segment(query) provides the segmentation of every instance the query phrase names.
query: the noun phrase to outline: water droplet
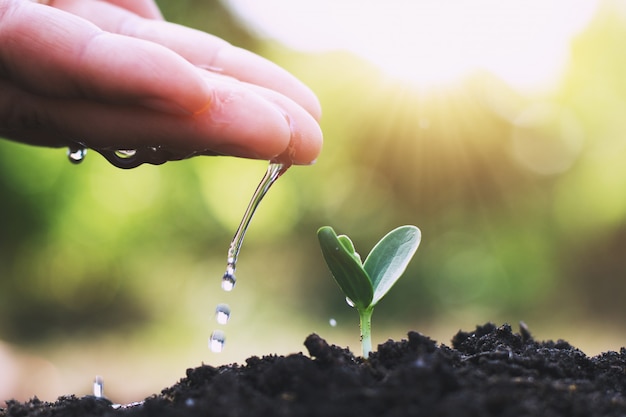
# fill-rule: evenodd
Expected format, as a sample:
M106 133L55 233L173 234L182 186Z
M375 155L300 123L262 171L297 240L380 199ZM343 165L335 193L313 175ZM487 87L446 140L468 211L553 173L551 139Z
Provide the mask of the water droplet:
M136 402L132 402L127 404L112 404L111 407L116 410L118 409L127 410L125 409L130 409L134 407L139 407L144 405L146 401L140 401Z
M93 388L93 393L94 397L99 398L103 398L104 396L104 391L103 393L104 388L104 384L103 379L101 376L96 376L94 381Z
M67 154L69 161L73 163L74 164L78 164L82 162L86 156L87 150L85 147L77 145L71 145L68 149Z
M337 322L336 319L332 318L329 321L329 323L331 327L335 327L337 326Z
M346 297L345 300L348 305L353 308L355 307L355 303L348 297Z
M223 276L221 286L223 290L228 292L232 291L234 287L236 282L236 278L234 274L234 269L233 267L229 265L224 275Z
M225 342L225 335L223 331L219 330L214 330L211 334L208 345L210 350L215 353L219 353L223 351L224 346Z
M137 150L132 149L122 150L124 149L120 149L115 151L115 156L122 159L128 159L133 157L137 154Z
M230 307L226 304L218 304L216 308L215 313L216 321L220 324L224 325L228 323L230 317L231 311Z

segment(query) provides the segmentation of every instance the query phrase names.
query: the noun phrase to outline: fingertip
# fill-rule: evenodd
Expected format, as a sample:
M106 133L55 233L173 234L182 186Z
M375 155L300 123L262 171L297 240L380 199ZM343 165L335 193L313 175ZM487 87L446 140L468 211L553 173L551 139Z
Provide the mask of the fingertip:
M320 120L322 112L320 103L315 93L306 85L295 76L277 64L252 52L242 48L233 46L229 44L225 44L219 49L219 53L215 56L213 64L223 69L224 73L244 82L257 85L277 92L291 99L307 111L316 121Z
M311 165L315 163L322 150L323 142L323 135L321 129L317 129L317 132L311 132L301 144L300 147L296 153L296 157L293 162L295 165Z
M315 162L321 151L323 142L323 133L317 121L312 116L308 118L298 117L298 123L289 118L290 132L291 130L290 144L287 152L291 163L295 165L310 165Z
M303 94L303 106L312 117L318 122L321 120L322 114L322 109L321 104L319 100L316 95L310 88L306 87Z
M315 134L311 136L308 142L304 152L305 158L303 158L303 165L310 165L315 164L323 148L323 133L320 126L317 124L317 129Z
M318 122L322 119L322 106L319 100L313 91L309 89L310 95L307 101L305 107L304 107L314 119Z
M211 103L206 109L195 116L196 121L206 133L205 138L210 139L211 143L196 145L222 154L248 158L270 160L288 148L292 134L290 126L281 111L275 106L257 94L242 86L231 82L218 82L214 79L206 82L213 89Z

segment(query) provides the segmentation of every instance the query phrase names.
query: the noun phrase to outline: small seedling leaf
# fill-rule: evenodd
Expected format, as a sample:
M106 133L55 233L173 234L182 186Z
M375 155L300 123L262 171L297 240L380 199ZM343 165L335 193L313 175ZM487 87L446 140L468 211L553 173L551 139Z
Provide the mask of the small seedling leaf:
M416 226L401 226L391 231L380 240L372 250L364 262L363 267L372 281L371 281L374 292L371 304L373 307L384 296L400 277L404 272L410 261L417 249L421 240L421 232Z
M345 294L354 304L357 309L365 309L370 305L373 297L373 291L372 282L362 265L359 259L355 254L354 247L349 239L338 237L333 229L327 225L318 230L318 237L323 255L328 266L335 280Z
M350 253L358 260L359 264L363 264L360 256L356 251L353 243L349 237L345 235L338 235L338 240L343 244L346 249Z

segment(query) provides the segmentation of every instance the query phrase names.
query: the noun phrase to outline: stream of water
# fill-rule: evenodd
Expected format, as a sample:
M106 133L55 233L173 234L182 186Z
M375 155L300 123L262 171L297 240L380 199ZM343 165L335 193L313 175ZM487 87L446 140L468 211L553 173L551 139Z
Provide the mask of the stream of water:
M225 272L222 278L221 286L223 290L228 292L232 291L236 283L236 278L235 274L238 258L249 224L261 201L271 187L280 176L286 172L290 165L284 163L270 162L266 172L256 189L251 199L235 234L230 244L227 255L227 263ZM208 344L212 352L220 352L224 349L225 335L224 330L218 329L212 332ZM215 318L218 324L225 325L229 320L231 313L230 307L227 304L219 303L215 310Z

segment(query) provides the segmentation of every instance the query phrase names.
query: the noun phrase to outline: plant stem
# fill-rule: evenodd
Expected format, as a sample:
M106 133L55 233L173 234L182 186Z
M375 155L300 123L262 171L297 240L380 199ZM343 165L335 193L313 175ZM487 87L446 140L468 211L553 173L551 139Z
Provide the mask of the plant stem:
M373 312L373 307L369 307L362 310L360 309L358 310L360 319L360 324L361 338L362 350L363 358L368 359L370 353L372 349L371 334L371 319Z

